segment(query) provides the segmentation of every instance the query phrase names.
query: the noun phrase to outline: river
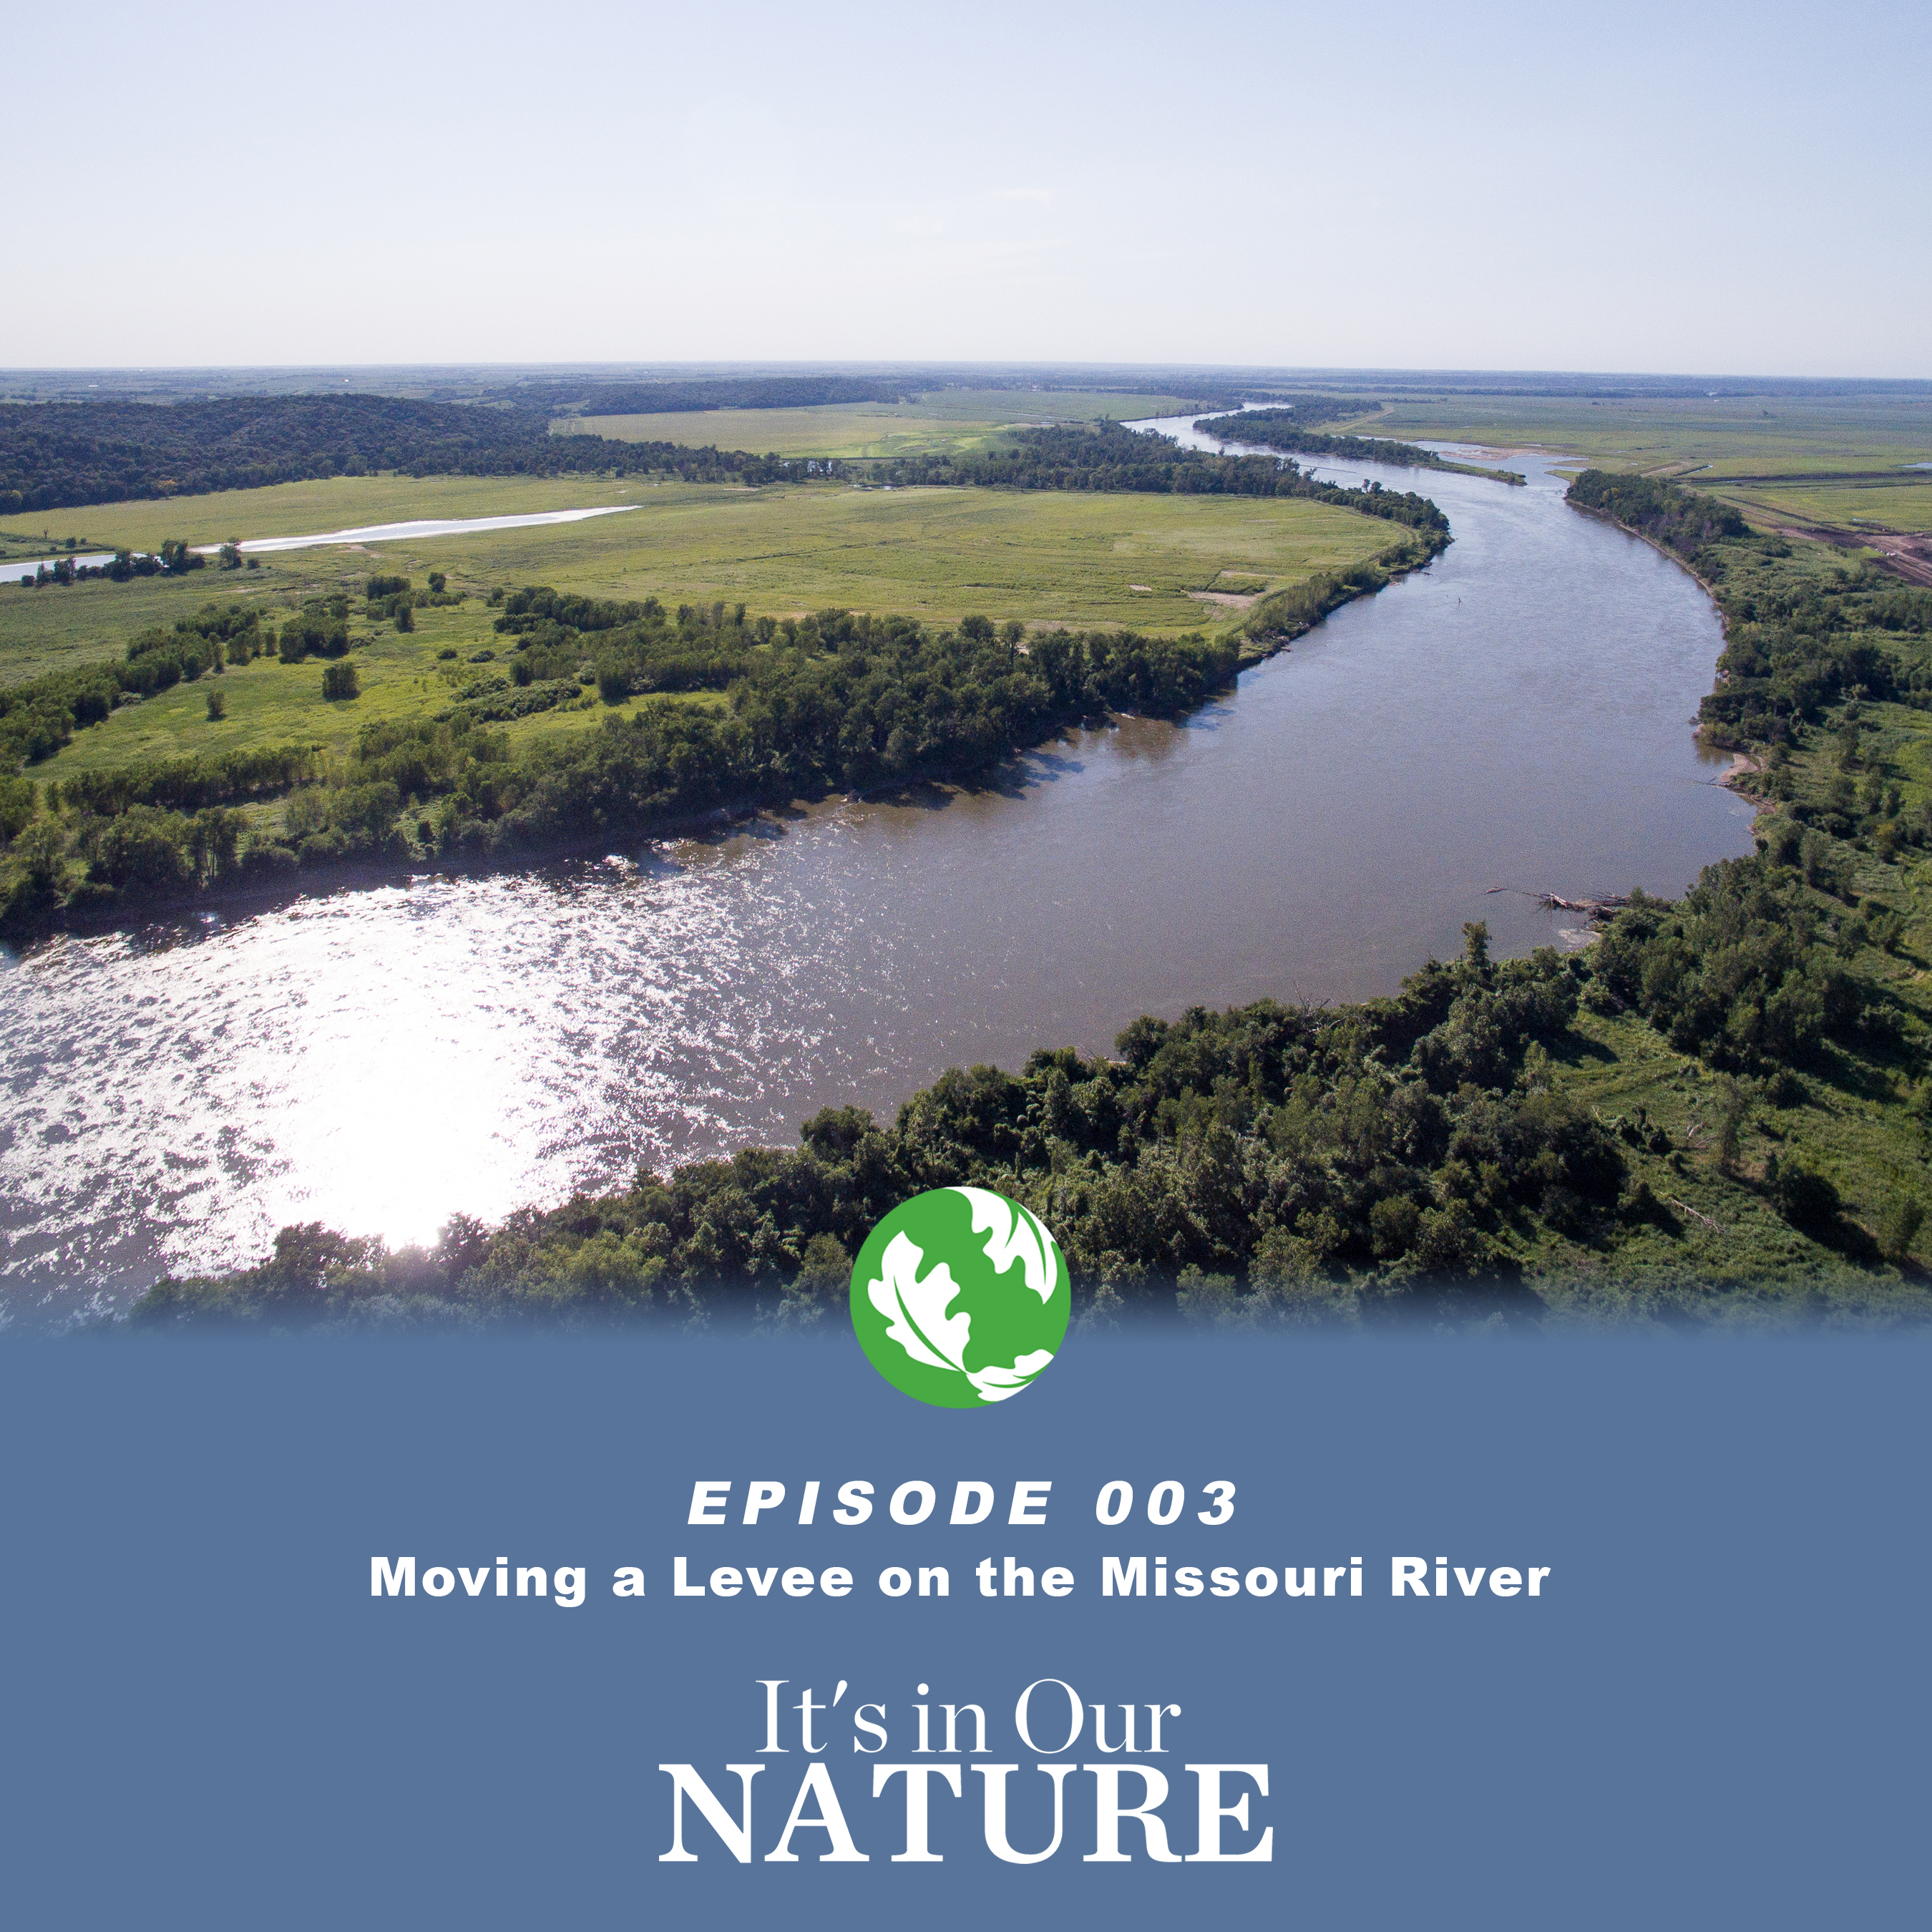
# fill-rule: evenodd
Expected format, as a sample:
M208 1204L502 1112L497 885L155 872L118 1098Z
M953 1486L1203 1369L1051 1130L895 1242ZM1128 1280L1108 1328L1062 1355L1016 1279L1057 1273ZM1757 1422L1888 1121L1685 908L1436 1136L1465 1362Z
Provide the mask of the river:
M59 938L0 962L0 1303L22 1325L123 1301L159 1274L249 1261L290 1220L421 1240L458 1210L488 1216L622 1182L638 1166L794 1138L800 1120L829 1102L890 1110L949 1064L1018 1063L1041 1043L1100 1049L1134 1016L1258 998L1335 1001L1390 990L1426 957L1460 951L1463 921L1486 918L1501 952L1570 940L1527 892L1679 892L1708 862L1750 850L1749 812L1694 747L1690 724L1721 643L1716 612L1692 579L1647 546L1568 508L1544 460L1516 458L1528 486L1351 464L1330 473L1424 490L1448 512L1456 541L1429 569L1342 611L1178 727L1142 719L1074 734L1016 762L986 787L771 814L730 831L478 880L435 877L102 937Z

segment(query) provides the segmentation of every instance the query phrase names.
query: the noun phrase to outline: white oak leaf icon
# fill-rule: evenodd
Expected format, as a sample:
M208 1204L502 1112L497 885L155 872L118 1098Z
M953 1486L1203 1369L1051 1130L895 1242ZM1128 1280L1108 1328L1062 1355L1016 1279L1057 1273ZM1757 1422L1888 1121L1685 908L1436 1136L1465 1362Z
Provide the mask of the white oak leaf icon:
M964 1311L948 1318L944 1311L961 1291L945 1262L940 1262L922 1282L916 1274L924 1253L902 1231L893 1235L881 1258L882 1277L868 1283L868 1295L874 1309L888 1320L887 1338L897 1342L916 1363L964 1374L963 1357L970 1340L971 1317Z

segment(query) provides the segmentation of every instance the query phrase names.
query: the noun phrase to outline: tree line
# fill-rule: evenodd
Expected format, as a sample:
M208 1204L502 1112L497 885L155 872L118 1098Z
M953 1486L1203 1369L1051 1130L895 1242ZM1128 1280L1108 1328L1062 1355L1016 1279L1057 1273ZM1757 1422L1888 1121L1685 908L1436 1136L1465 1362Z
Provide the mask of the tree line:
M1701 552L1724 539L1747 536L1749 526L1739 512L1712 497L1657 478L1592 470L1580 473L1568 489L1567 500L1582 508L1604 515L1695 564Z
M1454 461L1420 446L1392 440L1311 430L1305 426L1312 418L1306 407L1264 408L1196 420L1195 429L1224 441L1253 443L1271 448L1362 461L1478 474L1514 485L1522 485L1526 479L1517 472ZM1343 413L1340 406L1330 413Z
M1857 700L1932 709L1932 667L1922 642L1932 630L1932 592L1867 570L1821 574L1788 568L1792 548L1783 537L1754 536L1739 512L1712 497L1660 480L1589 470L1572 482L1568 500L1647 538L1688 562L1711 587L1726 620L1716 685L1700 704L1700 718L1709 742L1728 749L1758 744L1774 752L1789 749L1806 724L1818 724L1830 706Z
M1304 475L1292 460L1257 456L1226 456L1180 447L1170 440L1106 422L1018 431L1010 446L904 458L876 464L872 475L895 486L974 486L1035 490L1094 490L1295 497L1330 503L1424 530L1448 531L1448 520L1436 503L1417 493L1390 491L1378 483L1355 489L1322 482Z
M551 476L573 473L674 474L686 481L782 481L793 471L778 459L739 452L694 451L669 442L628 442L587 435L551 436L548 411L541 409L350 394L256 397L152 404L107 399L52 401L0 410L0 514L123 500L255 488L293 481L397 472L414 475Z
M665 475L685 481L760 485L808 478L919 484L1301 496L1334 503L1418 528L1448 527L1439 508L1416 494L1344 488L1306 478L1292 461L1215 456L1107 422L1022 431L1001 448L866 463L550 434L548 410L346 394L147 403L105 399L48 402L0 410L0 514L146 497L255 488L299 479L388 472L489 476ZM204 561L182 546L158 562L124 553L100 573L118 578L160 568L198 568ZM81 574L68 560L48 580L69 581ZM237 568L246 561L232 545L220 561Z
M569 412L594 416L700 412L724 410L794 409L867 403L896 404L911 399L902 380L844 376L762 376L662 380L643 382L587 384L580 381L532 382L520 385L514 392L517 402L554 416Z
M510 652L434 718L364 728L350 757L323 771L313 746L138 764L109 775L76 775L35 794L30 779L13 778L11 880L0 926L19 934L58 919L352 860L412 863L436 856L499 860L590 838L634 836L694 814L837 789L862 790L929 776L976 772L1070 723L1119 710L1175 716L1196 707L1234 674L1238 646L1196 634L1171 640L1127 631L1036 633L1021 650L1024 626L971 615L950 627L830 609L801 620L748 616L744 605L606 602L533 587L507 596L497 625ZM347 599L338 595L290 615L277 638L248 606L218 607L132 640L124 659L0 691L0 750L28 769L134 692L158 690L269 650L286 662L315 654L346 670ZM602 730L515 747L490 725L566 698L610 707ZM281 823L248 821L238 806L282 795ZM371 610L410 595L372 578ZM716 693L717 702L692 706L667 694Z

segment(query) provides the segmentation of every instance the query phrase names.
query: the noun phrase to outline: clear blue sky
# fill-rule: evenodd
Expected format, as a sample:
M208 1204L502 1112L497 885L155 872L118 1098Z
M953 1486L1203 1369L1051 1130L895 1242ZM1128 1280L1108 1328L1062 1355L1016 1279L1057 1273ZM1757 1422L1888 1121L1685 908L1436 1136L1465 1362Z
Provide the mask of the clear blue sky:
M0 365L746 358L1060 359L1932 376L1932 196L1928 196L1932 5L1172 4L658 4L232 6L190 1L165 9L105 4L16 52L7 85L10 242L0 273Z

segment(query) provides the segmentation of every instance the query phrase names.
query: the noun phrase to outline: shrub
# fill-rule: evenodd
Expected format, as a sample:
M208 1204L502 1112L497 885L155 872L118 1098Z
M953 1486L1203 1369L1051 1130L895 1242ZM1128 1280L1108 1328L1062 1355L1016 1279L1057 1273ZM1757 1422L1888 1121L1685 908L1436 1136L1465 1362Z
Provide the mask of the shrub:
M1879 1246L1886 1258L1902 1266L1909 1258L1924 1218L1924 1208L1915 1198L1902 1193L1894 1193L1888 1200L1880 1216L1877 1232Z
M17 837L33 818L35 807L35 788L32 782L22 777L0 778L0 841L10 841Z
M1841 1204L1838 1189L1828 1178L1795 1157L1782 1162L1772 1182L1772 1196L1780 1214L1790 1224L1803 1231L1816 1233L1828 1229L1837 1219Z
M322 680L322 696L326 701L352 700L359 695L359 680L356 666L352 662L346 660L325 666Z
M211 688L206 693L206 710L209 722L219 722L225 717L226 710L225 694L220 689Z

